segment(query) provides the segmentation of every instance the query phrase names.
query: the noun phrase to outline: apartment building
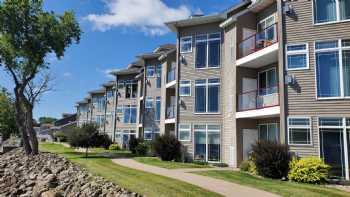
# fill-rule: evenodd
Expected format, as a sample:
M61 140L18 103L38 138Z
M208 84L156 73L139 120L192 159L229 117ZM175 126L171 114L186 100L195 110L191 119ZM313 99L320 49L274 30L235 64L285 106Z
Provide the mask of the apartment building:
M115 86L116 88L116 81L110 81L102 85L103 86L105 91L104 95L105 99L105 120L103 124L103 133L107 134L110 138L111 139L113 139L114 133L115 117L115 113L116 107L115 109L116 103L116 97L115 99L116 93Z
M176 61L174 52L175 54L176 46L171 44L166 44L160 46L150 53L145 53L138 56L143 62L144 67L142 77L143 84L142 91L142 98L140 102L141 110L142 114L141 119L143 139L148 140L152 140L159 136L161 132L165 134L165 129L167 128L169 132L175 133L175 106L176 101L175 96L174 70L175 70L174 66ZM172 82L172 84L168 84L167 81Z
M91 122L92 122L96 123L99 129L99 132L104 132L105 121L106 103L105 95L105 91L104 87L93 91L90 91L89 94L91 97Z
M135 77L139 74L139 64L134 63L127 68L113 73L116 77L116 103L115 110L116 118L114 127L114 134L112 139L119 144L124 148L128 148L128 143L131 138L138 138L139 134L138 129L138 121L137 117L139 109L138 104L139 95L138 81Z
M88 123L89 117L89 104L87 100L82 100L84 101L77 102L76 106L77 112L77 126L80 127L84 124Z

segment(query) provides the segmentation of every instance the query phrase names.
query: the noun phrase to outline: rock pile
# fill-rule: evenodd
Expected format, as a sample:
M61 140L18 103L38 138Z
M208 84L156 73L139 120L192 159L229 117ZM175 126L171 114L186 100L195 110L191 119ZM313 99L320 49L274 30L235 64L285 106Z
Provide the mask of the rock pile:
M128 191L118 186L99 177L94 177L86 171L73 164L62 157L48 153L44 153L34 156L26 156L21 149L16 149L0 156L0 197L4 196L39 197L57 197L61 196L74 197L94 197L101 196L110 197L115 196L136 197L140 195Z

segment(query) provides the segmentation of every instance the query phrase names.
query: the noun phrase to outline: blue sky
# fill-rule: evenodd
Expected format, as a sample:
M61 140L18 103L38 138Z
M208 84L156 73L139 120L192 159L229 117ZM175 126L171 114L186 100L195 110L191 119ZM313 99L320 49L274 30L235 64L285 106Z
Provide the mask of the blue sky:
M99 88L102 83L112 79L106 72L124 67L129 63L133 61L135 56L141 53L151 51L159 45L166 43L175 43L175 34L167 31L163 25L161 25L164 20L171 20L185 17L189 14L197 12L202 12L208 14L221 11L234 4L240 0L129 0L45 0L45 9L53 11L57 13L62 13L66 10L72 10L74 11L83 31L81 42L68 48L63 59L57 60L53 56L48 58L51 63L50 72L55 77L54 86L55 90L44 95L41 101L36 107L34 111L35 118L43 116L60 117L62 113L71 113L75 111L74 106L76 102L81 100L88 94L86 92ZM4 72L0 69L0 85L12 90L12 82Z

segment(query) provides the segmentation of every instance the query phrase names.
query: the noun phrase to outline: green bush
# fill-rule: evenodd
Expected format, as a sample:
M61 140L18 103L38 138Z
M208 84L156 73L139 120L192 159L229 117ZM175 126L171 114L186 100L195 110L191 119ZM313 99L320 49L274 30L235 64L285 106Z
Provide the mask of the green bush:
M139 143L143 142L143 140L141 139L131 138L129 141L129 150L133 153L131 154L136 154L136 147L137 147Z
M121 150L120 146L118 144L114 143L115 144L111 144L109 147L109 150L113 150L116 151Z
M308 158L294 159L290 162L290 170L288 176L289 179L297 182L306 183L311 183L316 184L325 182L327 178L330 167L326 164L319 158L315 157L306 157Z
M55 139L57 139L57 141L62 142L67 142L68 138L66 134L65 133L61 131L58 131L55 133L54 134Z
M287 176L289 171L289 163L291 159L291 155L290 154L288 145L282 144L276 143L278 142L266 141L263 140L258 142L252 146L252 160L255 164L258 174L265 177L279 179Z
M159 137L155 140L153 146L156 154L164 161L170 161L174 160L178 161L181 160L181 144L177 139L175 136L166 134Z
M107 150L108 150L109 146L113 143L112 142L110 138L107 134L97 134L94 139L94 140L93 144L98 147L101 147Z
M142 142L138 144L135 149L136 150L136 154L139 156L146 156L148 152L149 148L149 147L146 143Z
M240 165L240 170L244 172L247 172L253 175L257 175L258 174L257 171L255 163L251 160L245 160L247 161L243 161Z

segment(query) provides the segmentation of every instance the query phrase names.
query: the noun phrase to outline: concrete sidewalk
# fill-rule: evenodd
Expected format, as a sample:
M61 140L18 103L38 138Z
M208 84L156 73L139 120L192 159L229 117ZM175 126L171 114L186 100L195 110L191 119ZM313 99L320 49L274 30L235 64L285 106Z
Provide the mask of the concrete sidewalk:
M112 161L117 164L126 167L155 174L175 179L195 185L207 190L220 194L224 196L237 197L256 197L254 196L263 197L275 197L279 196L275 194L253 188L248 187L233 183L222 180L190 173L196 171L219 170L214 168L202 169L175 169L173 170L152 166L140 163L132 159L113 159ZM222 170L227 170L227 168L226 168Z

